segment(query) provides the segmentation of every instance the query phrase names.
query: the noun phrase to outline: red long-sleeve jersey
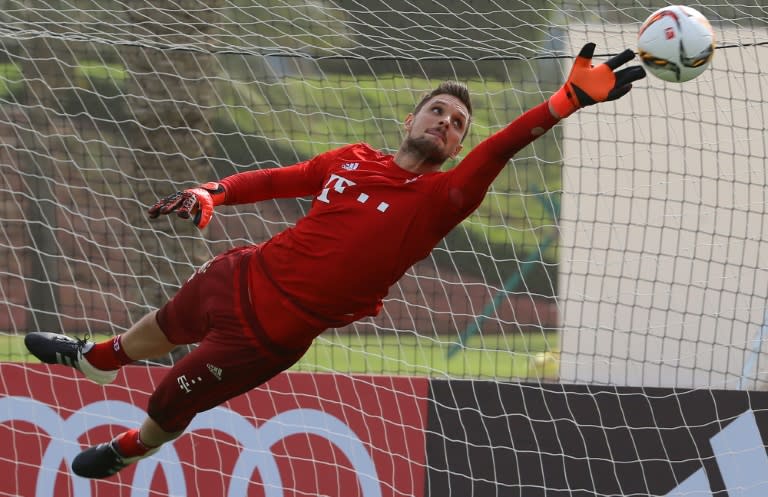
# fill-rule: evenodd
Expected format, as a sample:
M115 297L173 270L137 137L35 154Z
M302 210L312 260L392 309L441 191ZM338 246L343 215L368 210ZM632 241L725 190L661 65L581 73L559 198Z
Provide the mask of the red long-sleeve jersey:
M276 198L314 196L309 212L295 224L262 244L252 263L255 271L264 273L274 289L292 304L292 310L321 329L314 330L316 335L326 328L344 325L365 316L377 314L388 291L414 263L426 257L445 235L479 206L492 182L514 154L557 123L544 103L522 115L505 128L477 145L462 161L449 171L414 174L399 167L391 156L377 151L366 144L353 144L323 153L308 161L285 167L248 171L220 180L226 191L224 204L241 204Z

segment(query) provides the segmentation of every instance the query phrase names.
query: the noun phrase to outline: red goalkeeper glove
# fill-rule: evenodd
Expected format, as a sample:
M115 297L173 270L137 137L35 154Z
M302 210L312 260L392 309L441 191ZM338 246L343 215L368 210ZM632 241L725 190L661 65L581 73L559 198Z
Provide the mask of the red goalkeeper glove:
M595 47L595 43L586 43L576 58L568 78L565 83L549 100L549 109L553 116L561 119L568 116L580 108L600 102L615 100L626 94L632 87L632 82L644 78L646 73L642 66L634 66L615 71L618 68L633 59L635 55L630 48L602 63L596 66L592 66L591 61Z
M184 219L192 218L194 224L201 229L207 225L213 216L214 207L223 203L225 199L225 190L221 184L214 182L209 182L194 188L179 191L157 201L148 211L149 217L152 219L175 212L180 217Z

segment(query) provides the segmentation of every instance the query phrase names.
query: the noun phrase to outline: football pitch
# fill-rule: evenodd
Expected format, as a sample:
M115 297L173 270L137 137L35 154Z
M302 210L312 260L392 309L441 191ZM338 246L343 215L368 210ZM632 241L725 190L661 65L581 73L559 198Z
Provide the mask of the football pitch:
M513 337L496 335L489 337L472 337L464 348L460 348L449 356L449 351L456 341L454 337L427 337L410 334L355 335L338 333L326 333L318 338L307 353L291 370L310 372L332 372L361 374L409 375L458 378L477 378L551 380L557 379L559 370L557 333L518 334ZM23 335L0 334L0 362L39 362L24 348ZM92 337L97 341L107 339L107 335Z

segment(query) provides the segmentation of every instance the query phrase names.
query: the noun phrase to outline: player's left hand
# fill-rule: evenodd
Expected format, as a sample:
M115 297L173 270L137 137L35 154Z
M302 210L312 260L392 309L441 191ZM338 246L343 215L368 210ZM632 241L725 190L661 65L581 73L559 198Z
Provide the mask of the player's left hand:
M157 201L148 211L148 215L152 219L175 212L180 217L184 219L192 218L193 223L200 229L204 228L210 221L213 215L215 205L223 203L225 194L223 186L219 183L209 182L198 187L176 192Z
M582 48L574 63L570 73L565 83L549 100L549 110L555 118L565 118L580 108L601 102L615 100L629 92L633 82L645 77L646 73L643 67L638 65L615 71L621 66L632 60L635 55L631 49L627 49L619 54L596 66L591 65L595 47L595 43L587 43Z

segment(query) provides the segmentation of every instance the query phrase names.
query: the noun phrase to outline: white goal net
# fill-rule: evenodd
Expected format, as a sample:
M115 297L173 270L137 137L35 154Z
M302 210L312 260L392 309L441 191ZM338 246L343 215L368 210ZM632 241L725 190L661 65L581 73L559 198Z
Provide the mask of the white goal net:
M0 484L0 496L67 488L53 495L180 493L192 467L205 483L200 491L233 495L471 495L707 495L742 487L745 497L765 489L768 479L736 476L729 467L768 465L757 429L763 430L764 342L768 337L768 216L766 212L766 71L768 64L768 10L759 3L703 2L694 5L713 23L718 45L711 68L690 83L666 83L649 75L625 99L580 111L518 154L494 184L482 206L391 289L381 315L322 335L285 381L216 412L231 425L217 428L215 416L201 419L193 441L161 456L164 469L94 488L67 477L66 457L34 477L48 447L79 447L92 425L84 424L72 440L60 428L34 428L9 410L2 419L0 465L17 466L21 476ZM639 25L662 2L616 1L365 1L346 0L9 1L0 1L0 350L4 375L30 387L27 397L8 385L0 392L16 412L38 413L50 407L65 421L82 404L123 401L100 413L115 425L129 426L160 373L178 354L136 367L138 378L105 395L57 368L40 368L22 347L24 333L39 330L105 338L124 331L143 314L162 305L202 262L232 246L262 241L293 224L309 208L311 198L270 201L248 206L218 208L210 227L202 232L177 218L148 221L146 207L170 192L246 170L290 165L341 145L363 141L390 153L399 147L402 121L423 94L449 78L468 84L476 113L463 153L556 90L583 42L597 43L596 62L635 45ZM300 413L307 426L274 437L275 471L237 472L204 459L210 452L226 463L245 443L234 428L243 418L255 426L270 418L290 427ZM319 475L330 466L336 482L358 481L348 493L302 480L301 471ZM286 441L298 433L330 439L329 446L296 448ZM333 449L350 434L334 431L331 415L359 437L361 446ZM660 452L640 448L633 431L658 434ZM677 430L690 432L690 452L667 451ZM667 398L683 405L690 394L703 418L667 404ZM66 390L36 395L48 374ZM403 445L392 439L417 428L423 438ZM335 399L352 411L337 412L322 403L305 399ZM589 432L605 438L602 452L585 442ZM21 448L29 437L40 450L31 455ZM408 475L385 480L382 467ZM358 409L339 385L357 392ZM612 429L625 430L629 438L611 439ZM288 396L296 409L276 407ZM316 422L324 426L321 435L306 427ZM665 474L654 484L646 470ZM757 433L756 444L736 445ZM393 426L399 434L376 438ZM635 451L620 456L616 444ZM184 469L174 477L174 460Z

